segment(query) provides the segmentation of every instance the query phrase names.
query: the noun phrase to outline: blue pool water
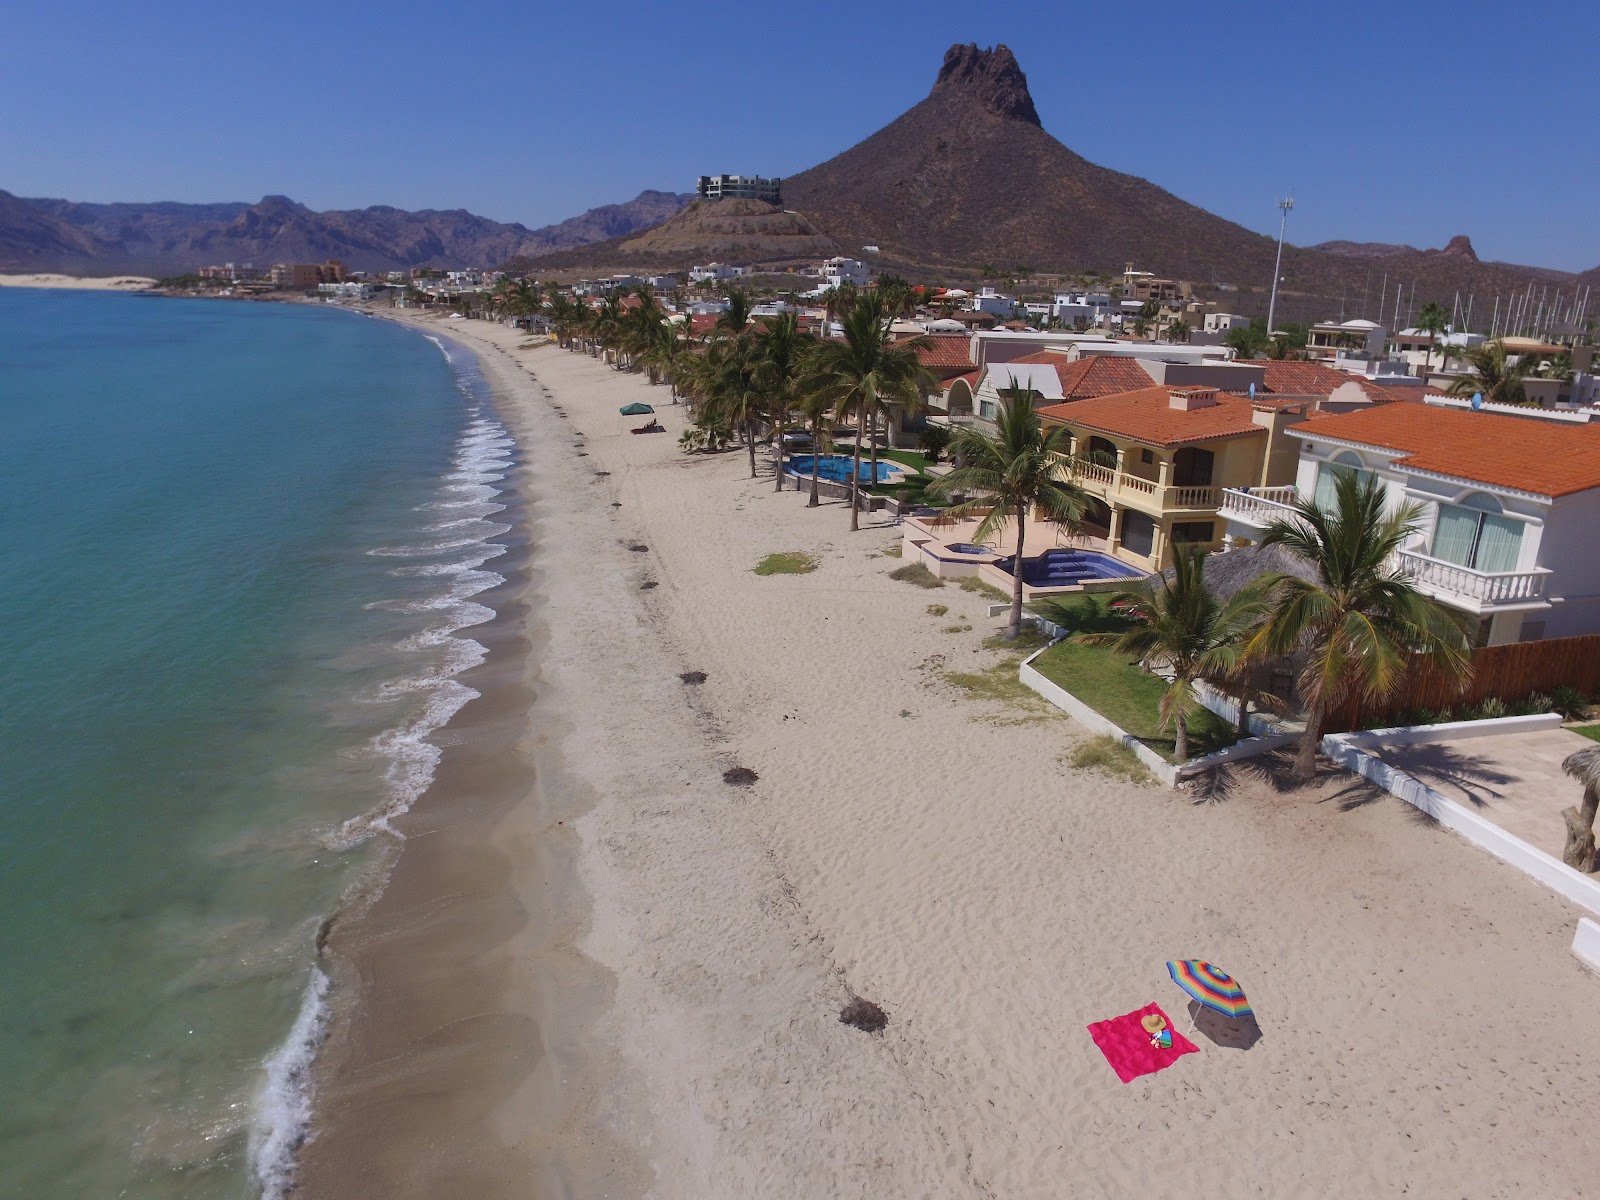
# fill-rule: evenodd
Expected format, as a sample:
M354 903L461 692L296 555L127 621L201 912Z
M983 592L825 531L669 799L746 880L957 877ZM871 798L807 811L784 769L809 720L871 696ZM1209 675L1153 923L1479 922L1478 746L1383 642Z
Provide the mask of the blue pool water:
M949 543L946 548L951 551L961 554L983 554L994 553L991 547L970 543Z
M1090 580L1138 578L1141 572L1109 555L1093 551L1055 548L1035 557L1025 559L1023 563L1023 579L1026 584L1037 587L1068 586ZM1009 573L1012 569L1013 558L1005 558L995 564Z
M822 455L817 472L820 478L836 482L848 482L851 473L852 457L848 455ZM808 478L812 475L814 461L819 456L807 455L790 456L785 467L787 473ZM877 465L876 482L882 483L891 480L896 474L889 464L881 462ZM871 461L863 460L860 466L859 478L862 483L873 483L874 479Z

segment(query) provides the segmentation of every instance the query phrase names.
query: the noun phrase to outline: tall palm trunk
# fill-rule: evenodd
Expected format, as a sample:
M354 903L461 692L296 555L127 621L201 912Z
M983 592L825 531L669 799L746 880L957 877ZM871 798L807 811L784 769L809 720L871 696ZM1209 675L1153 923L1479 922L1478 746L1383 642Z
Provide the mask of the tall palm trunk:
M871 416L870 435L870 447L871 465L870 478L873 485L877 484L879 478L878 469L879 460L877 434L877 423L878 413L875 405Z
M807 507L819 507L819 484L821 447L820 422L813 422L811 427L812 443L811 450L813 463L811 477L810 494Z
M864 412L858 408L849 494L851 513L851 531L859 531L859 510L860 480L859 473L863 444L863 435L866 423Z
M1298 747L1294 770L1295 777L1302 782L1314 779L1316 760L1328 708L1320 694L1311 704L1307 711L1305 729Z
M1251 702L1254 695L1254 691L1247 679L1240 682L1238 690L1238 711L1237 732L1241 739L1251 736L1250 723L1249 719Z
M750 470L750 478L756 478L757 472L753 418L747 417L743 423L746 442L748 447Z
M780 407L776 425L775 460L775 492L782 490L784 474L783 468L784 462L784 444L783 440L785 429L784 414Z
M1178 713L1175 718L1175 762L1183 763L1189 760L1189 754L1188 723L1185 715Z
M1022 618L1024 589L1023 569L1026 505L1018 503L1016 514L1018 525L1015 557L1013 561L1013 591L1011 615L1005 640L1016 640L1020 635Z

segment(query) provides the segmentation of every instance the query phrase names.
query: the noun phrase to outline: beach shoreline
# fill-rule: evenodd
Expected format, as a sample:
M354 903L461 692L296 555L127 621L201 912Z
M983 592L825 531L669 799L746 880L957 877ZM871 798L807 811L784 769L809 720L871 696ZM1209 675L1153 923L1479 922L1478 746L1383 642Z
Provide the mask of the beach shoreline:
M98 277L83 277L57 273L12 273L0 275L0 287L60 290L79 290L139 292L154 288L157 282L154 278L134 275L118 275Z
M1574 1194L1600 1157L1544 1154L1540 1146L1588 1147L1586 1112L1597 1089L1567 1048L1600 1035L1594 983L1568 955L1572 910L1554 896L1343 776L1288 795L1248 772L1215 804L1070 768L1064 759L1085 732L1038 707L971 698L956 679L1003 668L983 596L890 581L899 532L878 513L854 536L838 502L813 510L735 454L683 456L675 444L684 413L644 380L490 323L377 311L472 345L517 444L528 558L489 636L528 643L484 665L508 677L441 734L446 753L436 784L406 819L387 948L335 923L330 957L391 964L335 983L361 1006L319 1063L317 1134L302 1154L306 1195L346 1195L352 1180L391 1194L724 1196L1054 1196L1068 1177L1090 1195L1180 1195L1200 1170L1224 1195L1321 1196L1329 1191ZM1202 1041L1203 1054L1127 1086L1116 1082L1083 1027L1157 999L1187 1028L1163 961L1212 957L1245 982L1265 1034L1247 1053ZM455 765L479 723L498 731L478 749L504 773L494 801L477 801ZM855 993L883 1004L891 1025L875 1036L839 1024L838 1008ZM1516 1013L1459 983L1463 961L1479 976L1519 980ZM818 560L812 575L755 577L763 554L798 550ZM654 403L668 435L631 436L618 407ZM412 859L476 864L472 871L404 874ZM754 787L730 788L720 775L735 764L758 771ZM469 1013L501 1033L458 1042ZM392 1073L398 1045L416 1070Z

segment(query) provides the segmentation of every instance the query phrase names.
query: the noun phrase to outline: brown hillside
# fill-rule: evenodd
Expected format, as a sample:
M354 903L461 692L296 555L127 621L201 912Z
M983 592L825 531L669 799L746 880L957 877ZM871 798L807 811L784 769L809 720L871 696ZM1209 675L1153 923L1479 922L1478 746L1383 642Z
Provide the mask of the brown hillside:
M645 232L568 251L540 256L530 264L536 270L607 266L621 269L674 268L713 261L741 264L758 263L777 266L828 257L840 253L839 245L801 214L758 200L724 200L694 203L660 225Z
M879 245L885 253L923 263L1120 272L1129 260L1159 273L1199 279L1270 278L1274 242L1183 201L1147 181L1091 164L1042 130L1022 72L1008 47L952 46L928 97L883 129L841 155L785 181L785 200L847 246Z

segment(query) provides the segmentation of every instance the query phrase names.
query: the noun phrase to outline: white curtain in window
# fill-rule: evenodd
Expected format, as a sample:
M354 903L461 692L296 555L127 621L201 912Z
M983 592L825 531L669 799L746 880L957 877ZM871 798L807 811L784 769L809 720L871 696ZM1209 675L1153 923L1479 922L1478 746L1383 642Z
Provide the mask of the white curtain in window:
M1341 475L1349 473L1349 468L1328 464L1323 464L1319 466L1314 495L1314 500L1317 507L1325 511L1335 510L1337 506L1336 488L1338 479Z
M1434 558L1464 566L1471 566L1471 558L1476 540L1479 519L1482 514L1477 511L1453 505L1440 505L1431 554Z
M1502 516L1485 513L1482 519L1482 527L1479 537L1475 566L1477 570L1487 573L1509 572L1517 569L1520 552L1520 543L1522 523Z

